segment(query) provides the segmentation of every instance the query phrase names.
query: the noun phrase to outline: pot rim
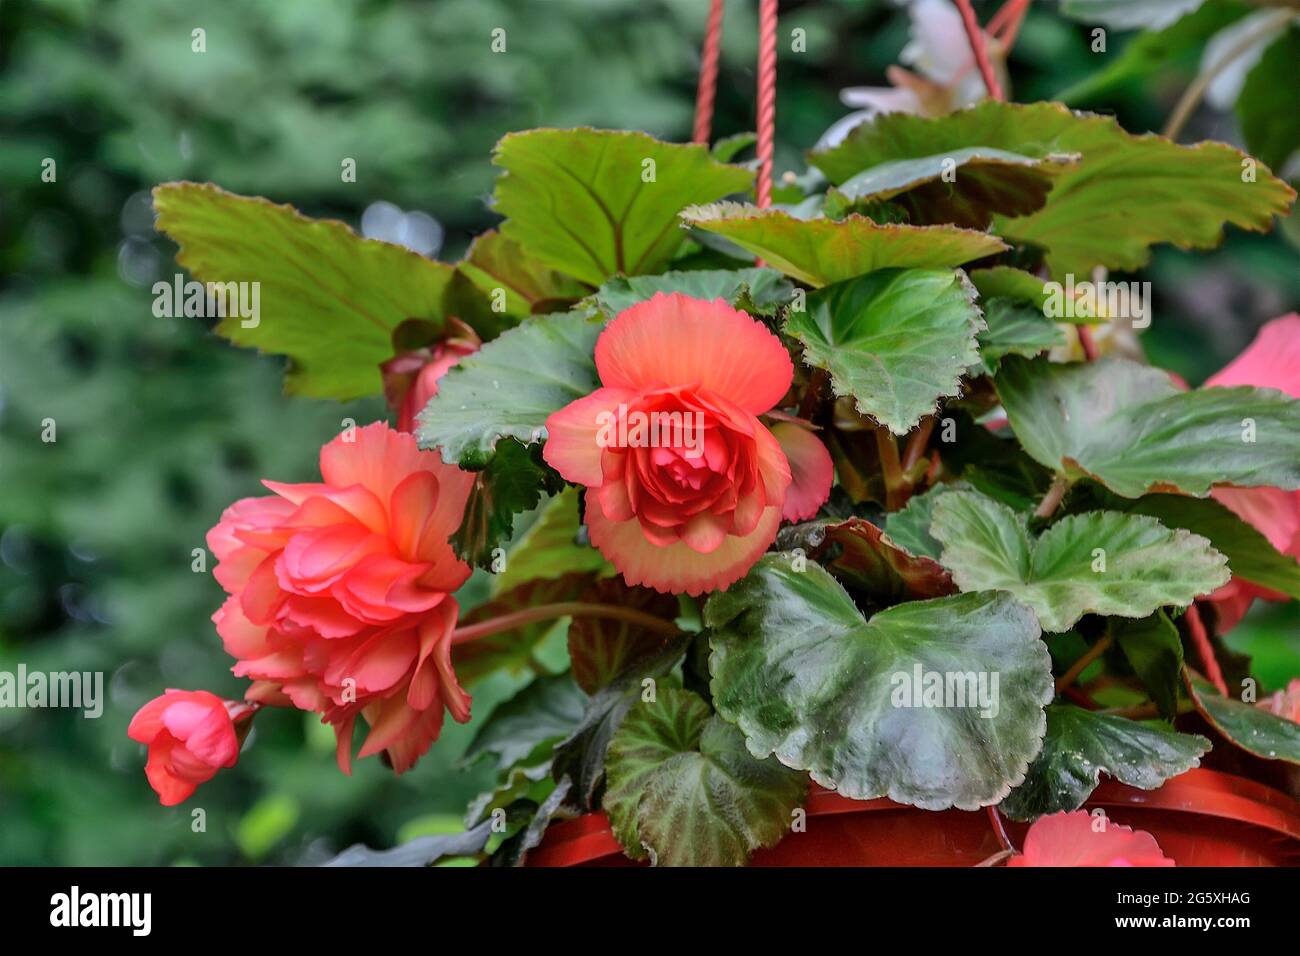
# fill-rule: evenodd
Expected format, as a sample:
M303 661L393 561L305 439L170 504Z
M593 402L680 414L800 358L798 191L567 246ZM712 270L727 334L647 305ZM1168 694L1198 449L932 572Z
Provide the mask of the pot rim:
M1205 768L1194 768L1166 781L1161 787L1148 791L1128 786L1110 778L1101 783L1085 803L1085 807L1139 807L1240 821L1264 828L1300 842L1300 801L1255 780ZM528 854L530 866L571 865L623 852L603 810L551 825L542 843ZM917 813L980 812L986 811L928 811L882 798L862 801L851 799L813 783L805 806L809 816L903 810Z

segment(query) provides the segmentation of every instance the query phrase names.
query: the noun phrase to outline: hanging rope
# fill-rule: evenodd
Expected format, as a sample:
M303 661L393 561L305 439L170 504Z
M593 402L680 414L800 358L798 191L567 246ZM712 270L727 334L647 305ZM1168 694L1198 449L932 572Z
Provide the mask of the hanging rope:
M759 163L756 185L756 200L758 208L767 208L771 202L772 172L774 141L776 69L777 0L760 0L757 93L757 139L756 150Z
M708 145L711 137L711 128L714 109L720 53L720 45L724 8L723 0L712 0L706 32L702 49L692 141L697 144Z
M1004 95L989 59L984 37L969 0L955 0L962 19L964 28L974 57L990 97L999 101L1004 100Z

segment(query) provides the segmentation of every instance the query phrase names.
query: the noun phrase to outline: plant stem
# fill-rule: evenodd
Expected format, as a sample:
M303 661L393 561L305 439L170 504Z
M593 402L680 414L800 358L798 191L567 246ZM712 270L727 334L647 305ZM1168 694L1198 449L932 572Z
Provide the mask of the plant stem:
M957 5L972 53L980 72L989 96L995 100L1002 101L1004 96L988 56L985 40L969 0L956 0Z
M1085 361L1090 362L1095 361L1098 356L1098 351L1089 326L1081 324L1076 327L1079 341L1084 353Z
M1176 139L1199 104L1211 83L1234 61L1267 35L1280 28L1295 15L1294 11L1282 10L1260 23L1256 28L1245 34L1214 63L1207 69L1202 71L1189 86L1177 103L1161 134L1170 139Z
M1015 849L1007 833L1000 813L995 806L990 805L987 808L989 820L1000 843L1003 847L1005 853L1014 853Z
M573 601L540 605L498 616L487 620L457 628L452 635L452 645L461 644L541 621L563 617L595 617L624 621L665 636L678 636L681 632L675 625L648 613L621 606Z
M905 474L910 473L922 456L925 451L937 420L933 415L923 420L915 431L910 436L902 458L901 469Z
M1106 634L1077 659L1057 681L1055 689L1057 694L1061 694L1065 689L1071 686L1081 673L1110 647L1113 641L1111 635Z
M893 435L886 427L880 426L875 429L875 433L886 491L886 510L891 511L897 510L901 506L900 497L905 483L897 445Z
M1059 506L1068 488L1068 482L1063 476L1057 475L1054 479L1052 484L1035 510L1034 515L1040 518L1046 518L1051 517Z
M1188 628L1189 636L1198 653L1206 676L1222 695L1228 696L1227 686L1199 612L1198 606L1194 601L1184 615Z

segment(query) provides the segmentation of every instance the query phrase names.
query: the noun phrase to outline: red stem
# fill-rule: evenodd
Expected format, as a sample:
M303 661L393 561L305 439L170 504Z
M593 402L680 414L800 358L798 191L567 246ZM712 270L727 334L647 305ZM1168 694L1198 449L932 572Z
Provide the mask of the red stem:
M1080 343L1084 353L1085 361L1090 362L1094 361L1098 358L1098 353L1096 345L1093 339L1090 327L1086 325L1077 325L1077 330Z
M988 816L999 842L1006 851L1015 852L1015 848L1010 839L1007 833L1000 814L995 805L987 806Z
M712 0L701 56L692 142L707 145L711 137L711 128L714 110L720 53L720 44L724 7L723 0Z
M625 607L573 601L540 605L505 614L473 624L461 626L454 631L451 640L453 645L464 643L541 621L563 617L590 616L624 621L666 636L676 636L681 633L675 625L648 613Z
M999 101L1004 100L1004 95L989 59L984 35L980 28L973 9L969 0L955 0L962 19L964 28L974 57L990 97Z
M1188 626L1189 635L1201 661L1206 676L1222 695L1228 696L1227 686L1199 612L1198 605L1194 602L1187 610L1185 616Z
M777 0L760 0L757 99L756 109L757 131L756 151L759 164L756 183L756 203L759 208L767 208L771 202L772 170L774 143L776 68Z

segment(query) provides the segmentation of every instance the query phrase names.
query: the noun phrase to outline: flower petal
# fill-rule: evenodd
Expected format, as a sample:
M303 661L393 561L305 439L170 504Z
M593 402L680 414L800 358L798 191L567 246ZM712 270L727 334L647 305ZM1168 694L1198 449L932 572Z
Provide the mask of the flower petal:
M607 387L638 391L668 386L695 387L711 391L756 415L774 407L790 387L794 370L789 355L776 336L750 316L727 305L721 298L709 303L677 293L657 293L653 298L629 307L609 323L596 342L595 359L602 383Z
M824 444L813 432L792 423L781 422L770 428L787 459L792 480L786 492L782 518L792 521L798 521L813 517L829 496L834 476L834 469L831 457Z
M631 390L612 388L600 388L590 394L571 403L548 417L546 421L547 438L543 451L543 458L567 480L591 487L599 486L602 482L601 456L605 443L600 440L602 430L606 427L606 414L615 416L619 405L630 400L635 395Z

